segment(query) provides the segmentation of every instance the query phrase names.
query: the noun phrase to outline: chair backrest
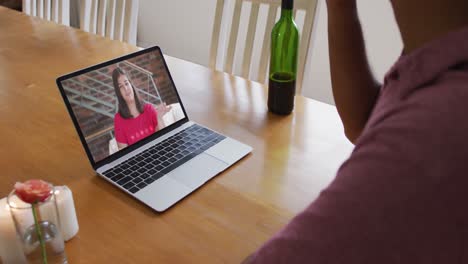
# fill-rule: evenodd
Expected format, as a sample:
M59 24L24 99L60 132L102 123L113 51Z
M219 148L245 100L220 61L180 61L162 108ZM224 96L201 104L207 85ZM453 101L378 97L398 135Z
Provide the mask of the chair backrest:
M270 46L270 37L271 31L277 19L281 5L281 0L235 0L232 18L230 25L230 32L227 38L227 50L223 50L226 45L220 43L222 23L230 23L223 20L223 14L225 15L230 12L226 10L229 0L217 0L212 36L209 65L212 68L216 69L218 59L218 55L225 54L224 61L219 69L232 74L234 67L234 60L237 44L243 41L238 41L239 29L242 7L245 2L250 2L251 5L247 30L243 55L241 59L241 76L245 78L264 83L267 81L267 72L269 68ZM297 19L298 12L305 12L302 28L300 32L299 56L298 67L297 86L296 93L300 93L302 85L303 76L314 18L317 0L294 0L294 15ZM254 40L262 42L259 59L257 75L252 77L251 70L253 54ZM259 22L259 10L262 5L268 6L268 14L265 23ZM264 32L263 37L259 40L256 34L259 25L264 27Z
M70 24L70 0L22 0L22 11L27 14L58 23L69 26Z
M139 0L81 0L80 7L80 28L86 31L113 39L127 42L136 46L138 8L139 4Z

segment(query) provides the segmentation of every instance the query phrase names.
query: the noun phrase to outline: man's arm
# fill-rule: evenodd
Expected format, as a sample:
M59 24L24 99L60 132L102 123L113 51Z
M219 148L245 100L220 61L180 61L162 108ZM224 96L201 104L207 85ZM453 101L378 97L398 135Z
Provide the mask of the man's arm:
M374 105L379 92L379 85L375 80L372 74L366 57L364 41L361 26L359 22L356 5L356 0L327 0L328 16L329 53L330 59L333 94L337 108L345 129L345 133L348 139L354 143L361 133L366 124Z

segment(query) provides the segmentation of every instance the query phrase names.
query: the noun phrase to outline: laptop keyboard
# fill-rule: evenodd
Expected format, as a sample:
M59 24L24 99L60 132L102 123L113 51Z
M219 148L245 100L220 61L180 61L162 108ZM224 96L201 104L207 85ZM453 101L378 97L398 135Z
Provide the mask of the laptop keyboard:
M137 155L111 169L104 172L103 175L132 193L135 193L176 168L193 158L224 139L226 137L204 127L194 124Z

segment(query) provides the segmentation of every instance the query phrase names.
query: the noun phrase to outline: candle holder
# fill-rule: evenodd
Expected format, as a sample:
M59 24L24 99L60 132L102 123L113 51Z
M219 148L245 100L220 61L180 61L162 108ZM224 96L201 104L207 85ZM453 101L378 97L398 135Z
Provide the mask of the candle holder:
M64 244L64 240L61 232L60 223L57 211L56 196L53 188L49 197L44 201L31 204L24 202L12 191L8 196L7 200L15 226L17 235L22 245L28 263L67 263Z

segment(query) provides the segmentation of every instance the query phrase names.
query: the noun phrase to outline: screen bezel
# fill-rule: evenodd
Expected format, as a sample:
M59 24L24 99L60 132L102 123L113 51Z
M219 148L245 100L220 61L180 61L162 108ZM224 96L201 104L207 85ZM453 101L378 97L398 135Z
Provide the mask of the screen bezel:
M173 130L189 121L189 119L174 82L169 70L163 54L158 46L155 46L148 48L129 54L92 66L67 74L57 78L56 82L76 130L78 133L81 142L92 165L95 170L129 153L155 139ZM147 137L99 161L95 161L92 155L72 108L64 89L61 83L66 80L107 66L145 54L157 51L161 57L167 74L168 74L170 81L174 88L178 100L180 104L185 117L182 119L158 131Z

